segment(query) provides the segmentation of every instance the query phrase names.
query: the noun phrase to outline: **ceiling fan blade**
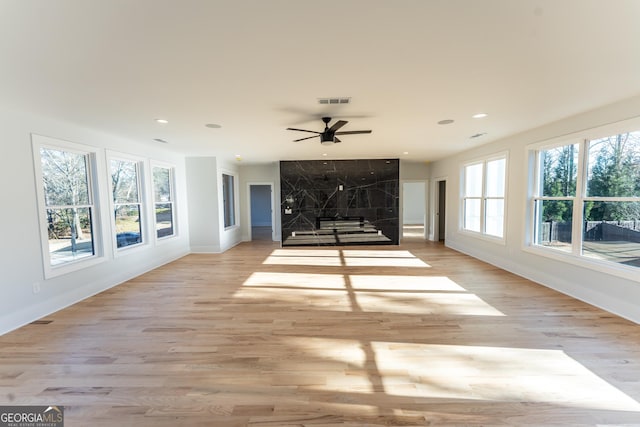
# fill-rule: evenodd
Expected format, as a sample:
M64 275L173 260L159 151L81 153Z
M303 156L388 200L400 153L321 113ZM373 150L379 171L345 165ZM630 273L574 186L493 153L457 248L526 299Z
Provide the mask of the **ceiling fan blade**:
M359 130L357 131L349 131L335 132L335 135L358 134L368 134L373 132L370 130Z
M334 143L339 143L342 141L336 137L334 137Z
M313 131L309 130L293 128L288 128L285 130L290 130L306 132L318 134L321 134L322 132Z
M317 136L309 136L311 137L307 137L294 140L293 142L296 142L305 140L313 138L317 138Z
M329 130L332 132L334 132L348 123L348 121L340 120L339 120L330 127Z

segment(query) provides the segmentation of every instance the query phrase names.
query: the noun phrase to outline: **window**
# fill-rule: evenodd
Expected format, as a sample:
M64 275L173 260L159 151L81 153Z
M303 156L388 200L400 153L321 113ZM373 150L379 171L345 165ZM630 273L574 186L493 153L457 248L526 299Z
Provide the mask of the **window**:
M114 214L114 219L116 243L117 248L122 248L143 243L143 223L140 183L139 162L130 160L118 159L110 159L110 166L111 186Z
M154 195L154 203L156 238L165 238L175 235L174 219L175 213L173 195L173 168L167 167L156 166L152 167Z
M466 165L463 172L464 176L462 229L490 236L502 238L504 233L505 188L506 156L501 156Z
M96 258L98 254L96 242L97 229L96 218L95 188L92 177L95 164L95 154L86 147L35 135L33 135L34 153L38 183L37 193L39 197L45 277L51 277L71 271L85 265L82 261Z
M640 267L640 131L619 134L535 151L537 166L537 187L532 199L534 204L534 245L560 250L581 257L631 266Z
M579 148L578 144L569 144L540 151L539 156L539 175L538 184L539 188L538 195L534 197L536 216L536 244L553 248L567 252L572 252L573 209L576 197Z
M236 224L235 211L235 197L234 176L232 175L222 174L223 192L224 220L224 226L225 228L234 226Z

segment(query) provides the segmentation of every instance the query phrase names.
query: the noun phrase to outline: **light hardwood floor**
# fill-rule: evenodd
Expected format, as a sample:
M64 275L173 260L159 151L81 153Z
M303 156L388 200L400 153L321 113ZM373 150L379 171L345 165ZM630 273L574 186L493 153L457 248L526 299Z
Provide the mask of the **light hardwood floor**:
M0 404L65 405L66 426L397 426L428 425L493 426L640 425L640 326L433 243L407 241L401 246L283 249L271 243L244 243L221 255L190 255L20 329L0 337Z

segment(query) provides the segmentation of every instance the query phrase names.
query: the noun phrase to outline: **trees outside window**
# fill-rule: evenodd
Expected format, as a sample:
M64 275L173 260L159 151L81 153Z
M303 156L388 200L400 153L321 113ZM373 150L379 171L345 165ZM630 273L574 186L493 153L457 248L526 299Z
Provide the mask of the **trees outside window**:
M581 143L568 144L538 151L538 189L533 198L536 215L534 244L562 250L580 256L632 266L640 266L640 132L629 132L592 140L586 140Z
M586 190L583 209L584 221L582 249L583 255L598 259L603 259L633 266L640 267L640 132L631 132L590 141L585 145L588 151Z
M139 163L135 161L119 159L110 159L110 165L111 187L114 213L116 241L117 248L122 248L143 243L142 204L140 185Z
M579 157L579 144L569 144L540 151L539 157L541 166L539 182L540 194L534 198L538 215L536 234L536 240L537 244L571 252L573 213L573 208L576 194Z
M175 235L174 219L175 213L173 195L173 168L167 167L155 166L152 168L154 195L154 205L156 232L156 238L165 238Z
M40 155L40 169L41 173L47 226L48 257L50 266L58 266L95 255L95 248L93 236L94 224L94 209L92 185L90 178L91 159L88 152L76 152L68 149L49 147L41 147L39 151Z

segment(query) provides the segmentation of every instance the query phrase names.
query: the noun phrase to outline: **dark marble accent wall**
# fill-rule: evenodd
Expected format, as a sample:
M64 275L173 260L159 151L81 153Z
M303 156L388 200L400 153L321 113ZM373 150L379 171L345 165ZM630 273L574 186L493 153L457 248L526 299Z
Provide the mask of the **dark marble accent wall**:
M300 245L399 244L399 159L376 159L365 160L280 161L282 237L283 246ZM331 230L318 228L319 219L335 218L335 224L342 224ZM362 221L358 229L358 218Z

